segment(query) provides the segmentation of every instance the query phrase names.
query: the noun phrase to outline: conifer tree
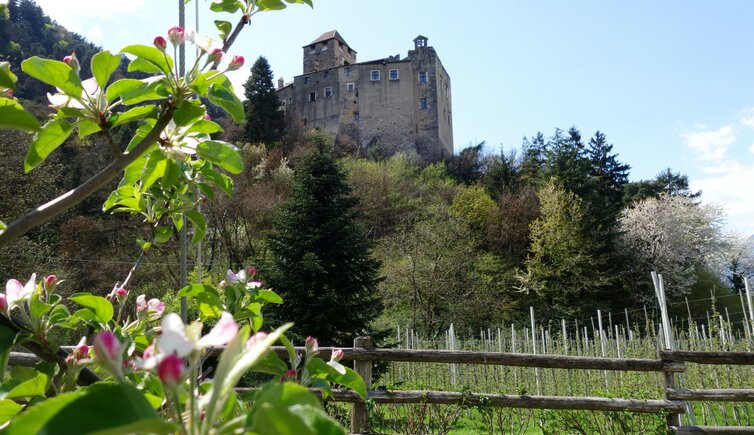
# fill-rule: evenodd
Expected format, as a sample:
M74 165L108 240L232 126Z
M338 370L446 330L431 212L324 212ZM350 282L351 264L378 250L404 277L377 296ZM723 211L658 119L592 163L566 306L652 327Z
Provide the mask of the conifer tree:
M284 122L283 113L280 109L280 104L273 81L273 73L268 62L265 57L261 56L255 62L251 69L251 75L244 85L245 91L245 106L246 112L245 135L246 140L252 143L260 142L271 146L282 137Z
M270 262L268 284L284 298L284 304L272 315L273 319L288 319L295 321L294 332L314 336L325 345L348 345L381 312L376 290L380 279L378 275L380 264L371 254L372 246L364 231L357 223L354 208L357 202L346 182L346 177L335 161L331 145L322 140L314 151L296 171L294 188L291 200L285 204L268 241L272 256Z

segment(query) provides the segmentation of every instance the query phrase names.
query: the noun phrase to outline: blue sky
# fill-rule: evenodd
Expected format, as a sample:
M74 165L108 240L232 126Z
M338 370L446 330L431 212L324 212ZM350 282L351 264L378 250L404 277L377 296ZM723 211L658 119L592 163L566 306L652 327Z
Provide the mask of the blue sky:
M468 2L441 0L406 0L398 2L376 2L364 0L314 0L315 8L294 4L285 11L257 14L232 51L245 56L249 65L259 54L267 57L277 77L289 80L302 72L302 47L328 30L337 29L363 61L400 53L404 57L418 34L428 36L452 79L455 150L486 140L490 152L520 147L522 137L576 125L586 138L601 129L623 161L632 166L631 180L645 179L668 167L689 175L694 189L704 190L703 199L726 207L729 229L754 234L754 103L754 1L649 0L618 2L588 1L530 1L484 0ZM147 43L177 22L177 0L36 0L53 19L108 49L117 50L130 43ZM194 23L194 2L200 4L200 33L214 32L213 19L228 19L208 11L208 0L193 0L188 6L187 22ZM249 74L246 67L232 78L240 86Z

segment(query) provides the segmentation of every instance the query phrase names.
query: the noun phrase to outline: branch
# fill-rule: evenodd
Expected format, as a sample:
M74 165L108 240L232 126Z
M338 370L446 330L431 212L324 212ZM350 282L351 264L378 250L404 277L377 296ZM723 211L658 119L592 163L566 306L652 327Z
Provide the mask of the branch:
M222 49L226 54L230 48L245 25L248 25L250 20L250 15L244 14L239 21L233 31L224 42ZM220 62L219 60L214 62L211 69L217 69Z
M163 103L164 111L151 131L130 151L122 154L94 176L75 188L30 212L8 225L6 230L0 234L0 250L32 229L49 221L71 208L75 206L114 179L131 163L141 156L148 148L158 140L161 133L172 118L176 106L169 100Z

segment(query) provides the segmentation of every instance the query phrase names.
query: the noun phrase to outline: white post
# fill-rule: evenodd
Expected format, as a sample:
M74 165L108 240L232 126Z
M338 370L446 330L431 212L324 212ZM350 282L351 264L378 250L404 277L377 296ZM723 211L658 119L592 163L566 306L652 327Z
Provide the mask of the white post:
M536 330L535 323L534 310L533 306L530 306L530 315L531 327L532 335L531 333L532 343L532 353L537 355L536 338ZM541 390L539 378L539 373L538 368L535 367L535 379L537 391L537 395L541 395Z
M744 277L744 281L749 311L749 317L750 323L751 321L754 326L754 308L752 302L752 290L748 280L748 278ZM752 333L754 333L754 329L753 328Z

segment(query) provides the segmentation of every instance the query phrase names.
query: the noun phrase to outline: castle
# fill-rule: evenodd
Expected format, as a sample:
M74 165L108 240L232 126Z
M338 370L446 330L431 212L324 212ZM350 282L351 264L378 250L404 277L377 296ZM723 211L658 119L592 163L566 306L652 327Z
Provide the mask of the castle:
M453 155L451 88L450 79L434 49L427 45L428 38L420 36L414 39L414 47L403 60L399 55L366 62L357 62L356 53L336 30L324 34L303 48L303 74L295 77L293 82L286 84L279 78L277 93L283 109L307 128L319 128L333 136L337 143L356 147L364 155L377 145L389 153L413 149L427 161L438 161Z

